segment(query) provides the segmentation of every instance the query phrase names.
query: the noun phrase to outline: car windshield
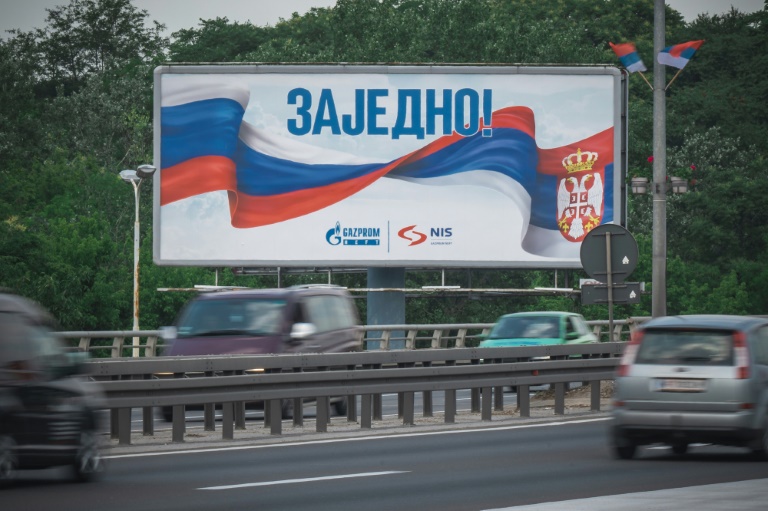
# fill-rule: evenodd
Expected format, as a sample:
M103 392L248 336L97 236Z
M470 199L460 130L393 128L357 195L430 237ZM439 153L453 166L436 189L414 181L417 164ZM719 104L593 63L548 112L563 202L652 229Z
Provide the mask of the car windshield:
M34 373L44 373L69 364L65 348L60 339L55 336L50 328L30 321L24 316L0 311L0 380L7 379L25 379Z
M636 358L636 364L675 364L698 365L716 365L728 366L734 364L732 331L704 331L658 330L648 330L644 333Z
M177 325L178 337L218 336L223 335L272 335L282 332L284 312L286 301L281 299L253 297L255 298L241 298L206 300L198 300L191 303L180 318Z
M511 316L500 319L490 332L488 338L493 339L530 338L555 338L559 336L559 322L557 317L541 316Z

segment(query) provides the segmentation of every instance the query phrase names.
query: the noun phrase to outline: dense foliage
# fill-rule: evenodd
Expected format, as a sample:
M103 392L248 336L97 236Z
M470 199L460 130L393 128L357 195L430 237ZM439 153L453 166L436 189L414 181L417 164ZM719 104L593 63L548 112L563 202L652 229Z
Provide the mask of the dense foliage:
M70 4L49 10L45 27L28 32L12 31L0 40L0 285L42 302L56 314L65 330L106 330L129 328L132 322L134 196L117 173L152 160L152 71L159 62L309 62L618 64L607 42L634 41L649 68L653 61L653 1L647 0L339 0L333 8L318 8L267 27L217 18L163 37L164 26L126 0L71 0ZM702 16L689 24L668 7L666 18L667 41L673 43L706 38L706 43L667 92L668 174L696 180L689 194L668 197L668 312L766 313L768 309L768 176L765 171L768 129L768 82L762 76L768 54L768 9L749 15L734 10L722 16ZM275 276L235 277L229 269L159 267L152 264L151 181L141 190L141 327L154 328L170 323L189 293L157 291L161 288L189 288L196 284L277 286ZM487 322L510 310L545 309L581 310L590 319L607 318L606 307L582 307L577 297L461 296L409 297L406 321L414 323ZM446 284L475 288L576 287L583 273L576 270L446 270ZM630 75L629 176L651 176L652 128L652 93L638 74ZM651 200L648 196L629 197L629 226L639 243L642 258L631 280L651 282ZM442 274L434 271L408 272L406 287L441 284ZM650 314L650 298L645 296L642 305L617 307L616 317ZM334 275L334 283L367 288L365 273ZM279 283L327 282L327 275L284 275Z

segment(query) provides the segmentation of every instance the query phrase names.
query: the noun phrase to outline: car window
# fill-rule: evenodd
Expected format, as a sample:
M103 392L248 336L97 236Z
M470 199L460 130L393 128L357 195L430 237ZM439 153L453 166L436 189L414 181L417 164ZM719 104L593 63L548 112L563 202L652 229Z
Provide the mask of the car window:
M59 367L69 363L63 341L56 337L50 328L28 322L23 316L11 313L0 313L0 374L0 379L7 377L12 379L27 378L32 372L41 373L49 373Z
M355 321L350 302L344 297L333 295L318 295L307 297L302 301L309 321L317 327L319 332L325 332L342 329L349 328L355 325Z
M553 338L559 336L559 321L557 317L530 316L511 316L499 320L489 334L490 339L534 338Z
M757 330L752 347L754 351L755 360L757 364L768 365L768 327L763 327Z
M573 330L581 336L586 335L590 333L589 327L583 317L579 316L570 316L570 323Z
M694 331L676 330L654 330L645 330L639 347L635 363L640 364L675 364L698 365L734 365L732 332L719 330L698 330Z
M258 335L275 334L282 332L284 313L286 301L281 299L255 297L257 298L242 298L207 300L199 300L191 303L180 319L177 326L179 337L233 333L246 333Z

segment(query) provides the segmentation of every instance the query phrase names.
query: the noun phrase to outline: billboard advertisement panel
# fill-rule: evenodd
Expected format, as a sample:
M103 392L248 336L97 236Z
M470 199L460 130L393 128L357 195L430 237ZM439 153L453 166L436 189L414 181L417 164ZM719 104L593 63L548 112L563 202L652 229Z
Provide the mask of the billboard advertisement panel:
M507 267L580 267L580 243L596 225L621 222L625 96L625 78L616 67L277 65L168 65L155 69L154 124L155 138L154 259L157 264L210 266Z

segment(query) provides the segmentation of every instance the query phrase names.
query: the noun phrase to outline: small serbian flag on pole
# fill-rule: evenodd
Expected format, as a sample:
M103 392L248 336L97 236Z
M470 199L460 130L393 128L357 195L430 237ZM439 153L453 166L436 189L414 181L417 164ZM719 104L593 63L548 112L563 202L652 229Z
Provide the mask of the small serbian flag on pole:
M666 47L660 51L657 58L658 62L661 64L674 67L679 69L683 69L692 57L697 49L703 44L704 40L697 40Z
M616 44L609 42L612 49L626 69L631 73L634 72L643 72L647 70L638 53L633 43L622 43Z

